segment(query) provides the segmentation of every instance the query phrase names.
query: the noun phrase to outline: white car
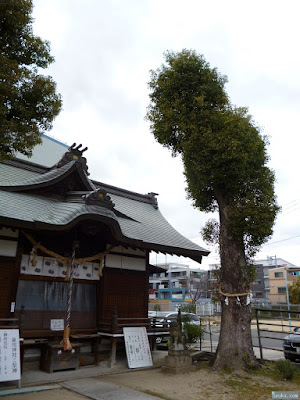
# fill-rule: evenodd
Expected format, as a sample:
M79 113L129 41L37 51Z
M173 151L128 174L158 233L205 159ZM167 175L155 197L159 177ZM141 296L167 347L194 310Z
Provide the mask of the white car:
M155 325L158 327L162 327L165 326L167 330L169 327L171 322L176 322L178 317L178 313L176 312L169 312L165 313L163 312L158 312L156 323ZM195 314L182 312L181 314L182 318L182 322L186 321L194 325L200 326L200 318ZM169 339L169 337L160 337L160 336L156 338L156 344L158 345L162 345L166 346Z

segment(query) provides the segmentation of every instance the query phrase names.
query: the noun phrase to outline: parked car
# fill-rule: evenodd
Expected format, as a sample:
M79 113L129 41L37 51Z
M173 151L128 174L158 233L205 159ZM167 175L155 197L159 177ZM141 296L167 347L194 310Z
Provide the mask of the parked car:
M171 322L176 322L178 317L178 312L166 313L159 312L157 313L161 315L157 315L156 325L157 327L161 327L165 326L167 330L169 327ZM195 314L182 312L181 314L183 323L186 321L194 325L200 326L200 318ZM160 336L156 338L156 343L158 348L161 347L167 347L168 342L170 338L169 336L163 337L164 336Z
M150 318L155 317L156 313L156 311L154 311L150 310L149 312L148 310L148 318Z
M148 317L150 318L154 318L154 317L158 319L161 319L170 314L170 312L168 311L148 311Z
M300 327L296 327L295 329L294 327L294 333L292 333L284 337L283 345L284 353L285 358L295 362L296 359L300 359ZM292 352L290 353L287 352Z

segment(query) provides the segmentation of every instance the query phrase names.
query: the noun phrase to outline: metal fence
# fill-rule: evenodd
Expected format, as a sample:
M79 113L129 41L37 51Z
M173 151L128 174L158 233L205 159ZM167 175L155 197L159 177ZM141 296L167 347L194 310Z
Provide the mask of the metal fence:
M220 315L221 313L221 304L218 302L200 302L200 301L196 303L196 311L197 315L202 316L209 316Z
M286 356L293 360L300 357L300 311L270 308L253 308L252 327L252 341L256 356L262 360L274 360L282 358ZM201 318L201 323L204 329L205 333L200 343L200 349L211 352L215 352L218 345L220 327L216 323L216 318ZM285 349L283 346L285 337L291 333L295 334L294 328L299 328L299 344L298 338L294 336L294 340L285 341Z
M196 302L196 314L201 317L202 316L209 316L220 315L221 313L221 304L218 302L213 302L209 299L208 301L202 301L200 300ZM158 309L159 307L159 311L172 312L176 312L182 305L186 305L190 303L186 302L174 302L162 303L156 302L154 303L149 303L149 311L155 311L157 307Z
M253 311L256 324L258 345L254 346L259 348L260 358L264 361L264 356L263 349L283 352L294 359L298 353L298 346L291 345L291 350L287 347L284 349L283 345L284 337L289 334L294 333L294 329L300 327L300 311L292 310L268 308L255 308ZM300 335L299 337L299 351L300 349ZM278 342L278 346L274 345Z

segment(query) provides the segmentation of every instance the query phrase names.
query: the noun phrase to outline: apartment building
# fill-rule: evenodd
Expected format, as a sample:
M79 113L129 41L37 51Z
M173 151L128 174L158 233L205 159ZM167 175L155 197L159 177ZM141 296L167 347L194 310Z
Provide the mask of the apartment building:
M295 267L293 264L281 258L273 257L268 257L265 259L255 260L254 264L256 268L256 278L251 287L253 300L255 302L268 302L268 301L272 303L273 297L270 297L271 289L270 282L270 278L269 271L281 267Z
M272 304L287 304L287 286L292 284L293 280L298 278L299 280L300 274L300 267L292 266L286 266L274 268L269 270L269 274L270 290L269 298Z
M208 276L207 271L196 268L190 268L189 265L174 263L169 263L167 264L159 264L158 267L162 268L163 272L154 273L149 275L149 299L154 300L176 302L181 302L200 299L198 298L205 298L209 297Z
M256 274L255 281L251 285L252 299L252 303L257 304L268 305L274 299L273 295L270 299L270 286L269 271L281 267L287 267L291 268L295 267L293 264L281 258L277 258L276 256L271 256L264 259L254 260L254 265L256 269ZM211 270L220 268L220 264L213 264L215 265L210 265ZM211 281L211 279L208 280Z

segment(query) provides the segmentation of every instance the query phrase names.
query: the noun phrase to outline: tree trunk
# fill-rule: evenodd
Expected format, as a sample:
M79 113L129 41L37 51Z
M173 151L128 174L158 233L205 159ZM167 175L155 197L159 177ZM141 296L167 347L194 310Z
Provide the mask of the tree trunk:
M220 337L214 364L214 368L219 369L227 367L235 369L241 369L247 367L254 367L258 365L253 350L251 332L251 306L247 304L247 295L228 297L220 294L220 298L222 311ZM219 195L218 199L220 219L220 256L221 260L220 281L220 289L223 293L230 294L240 294L249 293L250 282L247 275L247 271L244 247L243 238L239 241L233 234L230 227L228 214L229 206L224 202L224 198Z

